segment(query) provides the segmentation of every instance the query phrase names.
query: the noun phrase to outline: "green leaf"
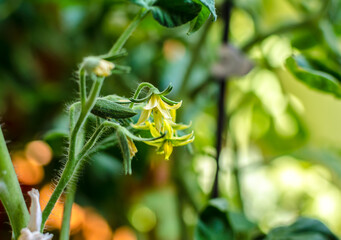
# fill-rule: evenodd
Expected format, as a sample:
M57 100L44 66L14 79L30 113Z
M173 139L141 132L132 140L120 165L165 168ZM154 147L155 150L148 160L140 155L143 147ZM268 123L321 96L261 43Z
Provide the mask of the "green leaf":
M253 223L249 221L243 213L237 212L228 212L228 218L235 233L236 232L243 233L247 233L253 231L257 229L257 226Z
M312 69L308 62L307 62L303 56L291 56L286 61L286 66L291 73L299 80L310 87L316 90L331 94L338 98L341 98L341 88L336 78L329 74L318 70Z
M151 10L153 17L157 21L162 25L170 28L179 26L188 22L195 18L199 13L201 11L202 5L195 2L191 0L171 0L173 1L167 0L131 0L131 2ZM210 0L206 2L211 2Z
M194 236L194 240L217 240L221 239L228 240L232 240L233 236L232 229L226 215L227 208L227 204L225 199L213 199L200 215L199 218L198 223L195 229Z
M210 16L210 12L208 8L204 6L203 5L202 9L197 17L190 22L190 28L188 32L188 34L191 34L199 30L201 27L206 21L209 17Z
M303 240L307 239L312 240L338 240L338 238L321 222L315 219L305 218L299 218L296 222L289 226L281 227L276 228L270 231L268 235L266 236L265 240Z
M213 21L216 21L217 17L217 15L215 9L215 1L213 0L194 0L194 2L195 2L202 5L202 7L200 12L197 17L190 22L190 28L188 32L188 34L191 34L199 30L201 27L206 21L209 17L211 13L213 17Z
M186 23L190 21L196 17L200 13L202 6L190 0L171 0L173 1L165 0L157 0L151 9L154 19L156 20L162 25L166 27L176 27Z
M215 1L213 0L198 0L209 10L213 17L213 20L216 21L217 17L215 6Z

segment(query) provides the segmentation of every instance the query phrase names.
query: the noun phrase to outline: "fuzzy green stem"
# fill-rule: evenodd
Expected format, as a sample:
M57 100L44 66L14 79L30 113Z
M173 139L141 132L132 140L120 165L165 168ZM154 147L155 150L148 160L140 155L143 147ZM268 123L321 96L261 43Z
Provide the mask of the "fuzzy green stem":
M63 215L62 226L60 234L60 240L67 240L69 239L70 229L70 222L71 218L72 206L74 201L76 189L76 184L74 183L70 183L67 190L64 207Z
M104 78L97 78L92 87L88 100L85 105L85 109L82 109L79 117L71 133L68 160L66 164L60 179L54 191L51 196L51 197L42 213L42 220L41 231L43 231L46 222L53 208L69 182L73 177L79 166L78 162L79 162L76 156L77 136L84 123L95 103L97 97L98 97Z
M82 107L83 108L85 108L86 101L87 97L86 88L86 76L85 71L83 67L82 66L79 70L79 74L80 80L79 78L80 84L79 82L80 90L80 96Z
M130 24L127 28L121 35L119 38L115 43L108 53L109 56L117 53L120 51L126 42L137 27L139 24L147 14L149 11L149 10L142 8L138 13Z
M104 122L97 128L91 137L88 141L84 146L78 155L78 160L80 160L84 158L96 143L103 132L104 132L106 125L107 127L106 122Z
M0 199L4 207L9 218L10 222L13 232L14 239L17 239L19 237L21 229L27 227L29 219L29 213L26 206L14 168L9 154L3 134L0 125Z

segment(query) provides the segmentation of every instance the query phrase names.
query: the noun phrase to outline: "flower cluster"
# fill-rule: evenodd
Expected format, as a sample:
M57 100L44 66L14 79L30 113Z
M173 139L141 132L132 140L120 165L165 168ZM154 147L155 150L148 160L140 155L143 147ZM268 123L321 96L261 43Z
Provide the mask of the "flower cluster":
M177 131L186 129L190 127L190 125L176 124L176 110L181 107L182 102L171 104L166 103L166 101L170 102L171 101L164 97L163 93L153 92L150 96L147 104L143 108L143 110L137 123L133 127L137 129L149 130L153 137L158 139L151 141L145 141L146 144L157 147L157 153L165 155L165 159L168 160L173 150L173 147L181 146L185 145L194 141L194 132L180 137Z

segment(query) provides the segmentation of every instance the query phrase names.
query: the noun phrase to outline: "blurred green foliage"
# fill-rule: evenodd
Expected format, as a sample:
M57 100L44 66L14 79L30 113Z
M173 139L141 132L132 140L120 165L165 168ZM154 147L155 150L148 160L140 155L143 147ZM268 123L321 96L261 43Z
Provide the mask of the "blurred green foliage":
M226 111L229 115L228 130L221 159L220 186L221 196L228 200L228 210L208 205L215 169L216 105L218 88L211 75L211 66L217 62L222 32L221 9L222 1L217 1L218 22L208 21L201 30L188 36L189 25L171 29L158 25L150 14L141 24L125 46L130 56L121 62L132 67L132 74L113 76L105 84L102 95L119 94L129 98L140 80L150 82L162 89L172 82L174 86L173 99L184 101L184 108L177 118L186 124L192 119L196 139L192 146L177 150L172 160L165 162L150 149L138 143L139 152L133 162L133 176L123 176L120 150L114 147L92 157L85 166L79 181L76 202L83 206L93 206L106 218L112 229L125 225L133 226L140 239L174 240L179 239L210 239L202 236L220 233L195 226L199 222L210 223L210 217L226 216L227 211L239 212L243 223L251 221L259 226L259 231L267 232L273 227L291 222L301 215L317 218L339 235L341 227L340 182L341 175L340 136L341 103L339 99L341 74L340 70L341 0L239 0L234 2L231 21L231 42L253 60L255 67L249 74L241 78L230 79ZM77 98L77 83L73 74L84 56L105 53L138 11L139 7L124 1L115 0L89 1L16 1L0 1L0 112L11 150L20 149L26 142L44 137L53 149L55 158L46 168L45 184L55 177L55 169L60 169L67 141L62 133L57 140L49 134L56 130L67 132L68 124L64 109ZM1 214L1 239L9 238L5 215ZM217 223L229 226L223 231L235 232L231 216ZM276 239L276 230L272 230L265 239ZM236 169L239 174L240 186L236 180ZM280 231L290 232L293 226ZM243 196L241 204L238 192Z

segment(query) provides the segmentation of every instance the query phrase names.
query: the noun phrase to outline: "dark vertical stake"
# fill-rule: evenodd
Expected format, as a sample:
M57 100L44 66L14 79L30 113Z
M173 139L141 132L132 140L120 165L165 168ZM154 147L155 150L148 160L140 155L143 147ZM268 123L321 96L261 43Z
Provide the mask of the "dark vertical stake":
M214 182L212 193L212 198L216 198L219 196L218 189L219 166L219 162L220 154L222 147L224 127L226 113L225 112L225 104L226 90L228 86L227 83L227 79L223 78L219 78L221 79L217 79L219 86L218 109L217 127L216 150L216 157L217 169ZM222 42L224 45L228 43L229 37L229 30L230 20L232 5L232 0L226 0L223 5L222 11L222 15L224 22L224 30Z

